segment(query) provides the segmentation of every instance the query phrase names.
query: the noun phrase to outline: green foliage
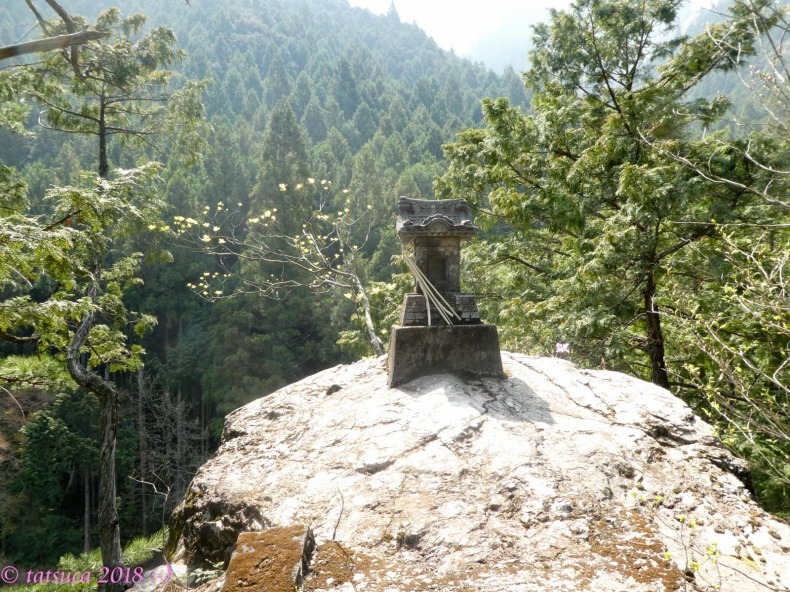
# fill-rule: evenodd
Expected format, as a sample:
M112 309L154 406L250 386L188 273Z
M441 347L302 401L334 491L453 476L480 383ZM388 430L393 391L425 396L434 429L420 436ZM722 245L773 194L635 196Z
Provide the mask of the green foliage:
M43 370L51 372L49 381L43 371L30 381L5 383L13 387L20 399L27 389L52 389L55 394L53 400L28 417L19 434L20 439L16 462L4 469L0 475L5 490L12 494L0 513L5 543L11 557L23 565L36 561L52 564L65 549L79 549L82 542L78 526L81 513L81 493L84 473L96 472L98 465L98 406L95 398L75 389L74 383L66 379L62 361L51 360ZM24 368L30 366L29 358L12 358L4 360L0 380L9 380L9 373L5 371L17 361ZM56 390L60 384L64 390Z
M108 252L110 234L120 239L154 224L161 203L149 192L157 167L148 165L139 169L120 172L116 179L95 181L95 186L53 188L46 196L53 203L54 223L14 210L0 218L0 243L4 256L0 268L0 285L6 294L0 303L0 332L5 335L27 335L43 351L50 347L64 349L69 339L67 321L77 321L88 309L100 310L114 325L96 326L88 346L95 352L102 351L109 356L106 360L115 369L133 369L139 361L139 350L125 348L124 329L130 323L139 326L150 325L151 319L128 314L122 303L122 293L135 279L142 255L137 254L110 262L104 274L105 292L96 302L74 296L86 280L91 279L91 261L99 254ZM35 287L44 282L53 286L45 299L31 297Z
M24 440L20 477L27 491L34 491L46 505L55 505L65 493L62 483L66 481L72 470L95 470L98 466L98 409L95 397L76 391L56 395L54 401L41 411L37 412L22 429Z
M37 562L52 556L56 543L74 548L75 530L65 517L74 515L70 491L76 475L84 477L84 498L88 500L91 476L99 473L98 520L104 565L116 565L120 551L116 505L115 463L118 392L108 376L140 368L144 349L129 336L142 334L155 323L155 317L133 312L123 299L128 290L141 284L140 272L143 261L168 258L156 244L169 230L158 220L163 203L153 188L161 165L144 163L146 150L162 151L171 142L180 146L170 163L171 168L196 163L196 148L202 146L200 84L189 84L172 94L166 88L175 75L161 67L183 57L170 30L161 26L143 35L144 15L123 18L116 8L99 14L95 27L111 35L69 52L49 54L23 76L3 78L4 85L16 84L13 93L41 106L40 121L47 129L97 137L98 175L77 175L74 160L62 169L76 183L48 189L42 201L34 195L28 204L23 185L4 167L1 195L9 194L9 207L0 211L0 241L5 255L0 273L0 338L35 347L39 353L65 352L67 368L76 382L96 395L103 412L101 466L95 467L97 454L88 454L97 436L78 437L62 418L35 416L24 428L18 482L24 485L15 502L26 496L42 516L30 519L31 526L60 519L63 537L29 547ZM135 168L110 170L112 160L121 164L122 148ZM79 411L88 427L97 409L95 404ZM23 537L11 540L11 548L24 545ZM53 444L61 456L44 455ZM14 112L0 122L15 125ZM60 32L65 23L53 24L51 32ZM79 27L88 24L82 17L74 17Z
M515 232L498 240L497 258L524 280L506 289L513 302L502 306L502 313L518 315L518 323L532 335L520 340L537 341L544 352L556 341L572 341L576 358L588 365L601 363L648 377L668 387L660 302L664 287L687 272L682 261L687 246L711 234L711 220L742 220L749 200L734 201L734 194L713 187L666 152L690 148L685 137L692 124L717 110L691 111L682 104L683 94L705 71L730 65L723 55L701 52L697 39L684 43L660 35L672 26L677 2L657 0L643 3L579 1L567 12L553 12L551 23L536 28L533 65L526 78L533 91L533 115L525 116L505 99L483 101L486 129L468 131L446 149L452 164L441 185L445 194L460 192L507 222ZM652 62L673 55L658 71ZM690 53L695 56L696 69L689 68ZM737 27L731 37L744 39ZM685 227L671 223L683 219Z
M391 282L371 281L367 284L366 292L369 302L373 324L376 329L384 351L388 350L390 327L400 323L400 314L404 296L408 292L413 289L413 279L410 273L400 273L393 276ZM341 349L350 353L356 357L363 357L371 354L370 338L366 330L363 305L361 295L346 291L343 295L349 302L350 308L353 312L349 316L353 328L340 330L337 344Z
M155 148L158 156L165 148L164 140L179 145L179 152L194 154L203 148L204 139L201 134L202 106L199 98L205 87L203 83L191 82L175 93L168 90L176 74L164 68L185 58L184 50L177 49L175 35L171 29L159 26L141 35L147 17L138 13L124 18L118 8L111 8L98 15L95 28L111 34L110 39L91 42L79 54L78 63L66 61L56 53L39 68L42 84L28 90L29 95L44 107L41 120L47 128L73 133L97 135L103 138L118 135L123 142L139 148ZM99 148L99 175L105 177L108 171L106 157ZM76 25L85 27L88 23L78 17ZM58 90L58 84L68 87L68 93Z
M720 277L700 276L706 279L692 289L681 285L672 293L679 307L671 319L679 338L698 349L702 355L690 359L677 369L678 382L684 385L684 391L713 422L719 424L723 440L751 463L758 497L771 510L781 513L786 512L786 501L790 485L790 356L790 311L787 307L789 235L786 227L761 229L753 228L726 233L716 245L701 243L697 255L701 261L717 260Z
M102 561L98 549L87 554L83 553L78 555L66 554L61 557L57 564L56 571L84 574L87 570L91 572L89 583L74 583L62 584L72 590L88 592L97 590L97 584L101 574ZM138 537L130 541L123 549L123 565L132 569L138 567L162 551L164 542L167 537L167 530L164 529L148 537ZM29 584L16 586L15 589L24 592L45 592L53 589L53 584ZM136 575L134 571L130 571L130 580Z
M787 500L787 337L786 333L787 173L787 127L776 121L750 134L748 141L729 138L727 131L699 133L725 115L730 103L720 97L701 98L689 92L712 72L743 67L741 60L761 47L778 48L764 39L787 13L766 2L737 2L730 17L690 40L668 38L678 2L662 0L643 2L578 0L568 12L553 11L550 24L537 26L532 66L525 79L533 92L533 114L526 115L503 98L483 101L485 128L466 131L446 149L451 167L438 184L441 195L466 197L479 208L490 239L467 250L466 259L475 267L483 314L498 323L506 345L545 355L559 342L571 342L573 359L583 364L624 370L674 388L716 424L731 446L752 460L761 502L777 511ZM771 86L758 94L771 112L787 91L773 74L782 69L783 57L776 52L757 57Z
M17 100L19 88L30 84L32 78L27 71L3 70L0 74L0 126L18 134L25 134L25 124L30 108L28 104ZM2 174L6 175L7 171L3 170Z
M66 370L63 361L47 355L39 356L25 356L11 355L0 359L0 387L19 389L42 389L55 392L69 392L76 389L76 385Z

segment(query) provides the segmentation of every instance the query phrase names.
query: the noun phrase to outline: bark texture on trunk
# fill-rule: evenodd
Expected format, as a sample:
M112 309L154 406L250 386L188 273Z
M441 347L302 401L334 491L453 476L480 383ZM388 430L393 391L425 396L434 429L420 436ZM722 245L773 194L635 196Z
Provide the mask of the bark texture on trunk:
M666 389L670 388L665 359L664 339L661 326L661 319L655 301L656 287L654 273L652 269L648 272L644 295L644 307L647 337L647 350L651 365L651 382Z
M99 96L100 102L100 111L98 127L99 151L99 176L103 179L107 179L109 175L109 166L107 158L107 140L106 117L106 103L107 99L103 94Z
M82 387L97 395L100 403L100 464L98 502L98 517L100 544L103 565L111 569L122 566L122 555L116 497L116 482L115 460L116 444L119 421L119 393L113 384L86 368L81 361L81 352L95 321L95 312L91 310L83 315L75 331L67 350L67 367L72 378ZM98 285L101 275L101 264L97 261L94 265L94 277L86 295L95 303L98 293ZM107 592L120 592L124 586L108 584L103 589Z
M85 470L83 474L84 504L84 551L86 554L90 552L92 545L90 528L91 526L91 475L89 471Z
M184 413L185 409L183 404L180 385L176 395L176 447L175 470L175 478L174 480L176 499L180 499L186 487L184 476L184 463L186 454L185 452Z
M147 466L147 436L145 424L144 401L146 393L146 389L144 373L142 366L137 371L138 389L137 414L139 441L140 467L140 493L141 497L142 529L144 537L148 535L148 526L147 521L148 517L146 484L142 482L145 478Z
M376 356L381 356L385 354L381 340L376 334L375 327L372 318L370 304L365 290L358 276L354 273L353 278L357 290L360 295L363 304L366 330L370 344Z

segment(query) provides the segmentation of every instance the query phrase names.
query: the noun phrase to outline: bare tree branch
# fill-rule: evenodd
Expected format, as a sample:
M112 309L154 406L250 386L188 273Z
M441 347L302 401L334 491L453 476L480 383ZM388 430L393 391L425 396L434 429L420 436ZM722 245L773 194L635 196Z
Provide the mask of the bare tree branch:
M29 8L36 18L42 30L47 36L51 35L48 24L41 14L36 8L32 1L33 0L25 0L25 1Z
M109 33L87 30L81 32L51 37L29 42L4 47L0 48L0 60L6 59L27 54L55 50L84 44L90 41L101 39L107 37Z

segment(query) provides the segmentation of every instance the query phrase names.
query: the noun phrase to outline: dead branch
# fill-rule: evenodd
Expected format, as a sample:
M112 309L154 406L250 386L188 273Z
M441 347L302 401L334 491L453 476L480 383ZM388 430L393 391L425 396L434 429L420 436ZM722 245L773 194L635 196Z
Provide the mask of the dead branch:
M86 30L76 33L56 36L0 48L0 60L6 59L26 54L56 50L72 46L80 45L109 36L109 33L97 31Z

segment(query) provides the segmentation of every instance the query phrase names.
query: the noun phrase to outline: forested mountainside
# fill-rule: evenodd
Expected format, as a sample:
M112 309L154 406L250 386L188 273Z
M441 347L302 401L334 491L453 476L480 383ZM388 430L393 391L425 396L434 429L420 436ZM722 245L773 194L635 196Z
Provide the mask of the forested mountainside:
M332 202L358 195L355 206L370 214L375 223L365 245L367 260L360 274L387 287L400 269L390 259L401 250L393 231L396 195L433 198L432 180L443 170L441 145L482 118L479 100L486 96L509 96L517 104L528 105L527 93L515 72L501 76L443 51L417 27L400 22L396 13L378 17L338 0L232 0L219 5L210 1L166 2L123 2L123 17L140 10L148 17L144 31L170 26L187 55L177 62L176 88L186 79L207 80L203 97L208 125L200 164L187 166L176 156L115 139L108 148L111 166L131 167L144 156L165 162L159 192L167 207L164 220L198 218L223 203L246 212L268 203L268 191L275 190L285 219L291 190L313 178L326 189L324 196ZM173 262L142 264L142 285L128 289L125 298L130 308L156 317L156 326L137 342L146 350L145 367L138 375L117 376L126 389L119 453L119 474L140 474L138 428L146 422L166 458L148 463L174 485L169 504L176 500L198 458L207 455L228 411L291 381L370 351L359 328L354 298L316 296L308 290L285 289L275 299L251 295L213 303L195 287L221 269L215 260L189 245L166 238ZM96 488L95 453L96 414L75 412L87 404L79 395L35 392L19 397L26 414L4 426L5 469L21 461L23 472L4 471L3 553L30 561L52 561L66 550L79 549L84 487ZM53 207L42 197L50 187L78 183L80 171L97 171L96 138L38 128L35 110L27 122L33 133L25 138L0 129L0 161L21 171L35 212ZM161 521L157 496L142 501L139 486L125 478L119 481L125 537ZM45 401L47 411L26 428L29 443L34 429L48 435L50 428L37 422L63 422L63 437L85 442L81 453L62 445L63 457L28 446L20 451L17 430ZM0 46L25 40L36 20L23 2L9 2L0 7ZM72 13L92 21L112 3L77 0L62 3ZM394 286L373 293L374 315L392 314L392 307L382 306ZM190 418L189 425L168 433L166 415ZM3 354L32 354L30 346L5 344ZM3 408L12 414L20 412L10 399L3 399ZM58 536L40 536L57 524ZM75 465L87 480L74 479ZM280 183L289 187L288 195L279 193Z
M166 7L160 2L124 3L124 13L142 9L152 25L171 25L188 56L181 65L185 77L210 80L203 100L212 129L202 168L189 172L169 170L166 200L174 214L189 216L219 202L248 204L254 188L288 182L294 173L269 169L266 155L285 147L295 149L298 161L288 165L304 177L324 179L380 205L380 214L390 220L396 196L433 197L432 180L441 173L442 144L482 118L479 102L484 96L509 96L515 104L527 105L528 99L520 78L513 71L502 77L441 50L415 26L400 23L396 14L379 17L336 0L273 1L225 1L220 11L213 2L175 3ZM312 300L284 305L271 302L205 306L186 288L206 270L206 259L179 253L178 264L146 270L152 275L139 295L143 309L160 319L145 348L156 355L171 387L209 399L222 415L254 395L343 359L335 344L337 331L347 323L348 311L316 310ZM70 182L69 174L80 169L91 170L94 153L74 138L44 132L26 143L4 142L3 161L22 166L33 195L42 195L47 185ZM12 5L18 26L12 31L5 19L4 39L19 39L32 24L24 6ZM390 276L389 258L399 248L393 241L379 252L380 269L371 271L383 280ZM90 16L96 12L96 2L73 2L72 11ZM199 353L202 364L193 363Z
M336 0L134 1L112 11L110 2L60 0L73 21L51 12L52 0L15 0L0 7L0 46L89 28L99 36L82 48L4 59L0 71L0 375L2 418L0 425L0 556L21 564L53 565L62 554L101 545L105 565L119 565L119 540L156 531L218 439L224 415L243 404L332 365L383 352L403 294L410 286L394 225L397 196L467 198L485 235L465 249L466 288L477 293L484 319L498 325L503 346L522 353L568 355L578 365L624 371L671 389L716 426L725 442L750 462L757 496L767 509L786 512L790 477L788 425L790 322L786 301L788 269L788 80L782 45L766 41L788 31L787 5L766 0L737 0L722 21L696 37L672 39L678 1L580 0L535 30L530 70L498 74L441 50L417 26L401 23L395 9L379 17ZM727 123L739 107L719 96L713 77L740 69L749 125L738 129Z

